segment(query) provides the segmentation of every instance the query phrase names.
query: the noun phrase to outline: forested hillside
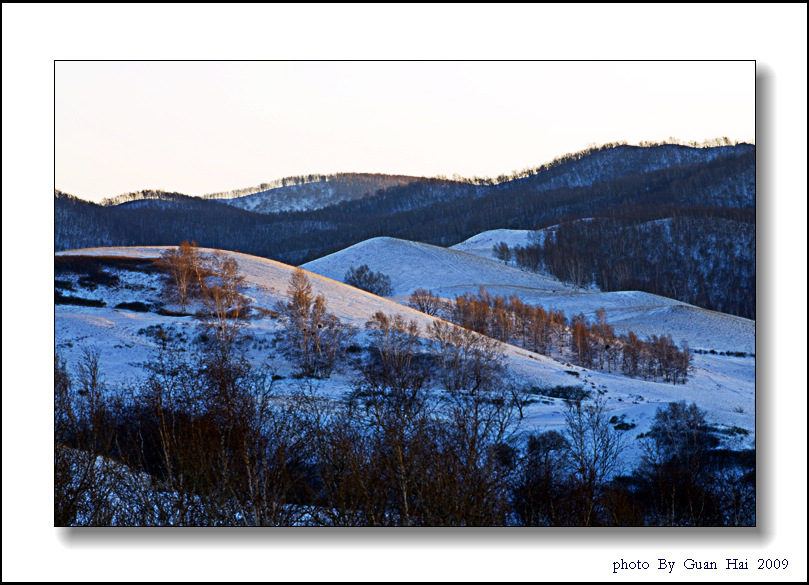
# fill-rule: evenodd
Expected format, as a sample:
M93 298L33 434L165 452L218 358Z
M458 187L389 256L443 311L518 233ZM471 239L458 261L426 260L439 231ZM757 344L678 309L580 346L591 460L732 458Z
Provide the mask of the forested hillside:
M535 247L551 273L564 280L585 286L594 282L602 291L639 290L674 298L696 305L755 320L755 217L753 213L727 217L713 217L710 211L689 210L689 214L656 221L640 223L626 218L616 219L599 218L561 224L546 240L544 246Z
M91 245L108 245L119 238L113 238L113 219L106 209L96 204L59 191L55 189L54 210L54 231L56 251L84 247Z
M615 143L566 155L542 166L491 179L404 178L381 175L377 184L371 175L341 175L343 183L324 177L266 191L251 205L249 196L225 202L158 192L130 196L124 204L104 206L82 205L57 194L56 250L103 245L175 245L187 239L208 247L235 250L299 265L373 237L388 236L447 246L489 229L535 229L562 224L543 255L545 267L559 277L582 284L594 283L613 291L632 287L667 295L708 308L750 317L755 316L755 146L745 144L698 148L673 144L638 147ZM258 210L270 205L272 191L307 188L310 201L342 200L336 204L316 209L270 213L249 212L234 205L237 200ZM571 220L602 217L592 230L584 231ZM576 257L575 277L571 277L565 254ZM679 217L662 228L648 222ZM352 183L361 191L348 197L345 185ZM344 185L337 196L326 188L333 183ZM368 185L387 185L371 194ZM276 208L284 198L275 198Z
M210 201L185 195L160 191L144 191L120 196L116 205L97 205L57 191L55 197L55 245L56 251L101 245L169 245L178 243L184 239L193 239L218 245L225 249L241 250L241 243L247 243L253 230L267 221L266 216L238 209L217 201ZM188 238L179 237L179 234L190 234Z

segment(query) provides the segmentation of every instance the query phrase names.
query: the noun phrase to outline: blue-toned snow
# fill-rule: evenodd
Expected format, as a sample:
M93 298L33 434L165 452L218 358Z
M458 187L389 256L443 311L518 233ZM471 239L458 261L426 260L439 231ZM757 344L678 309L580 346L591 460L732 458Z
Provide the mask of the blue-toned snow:
M581 312L592 318L599 307L607 308L607 319L620 333L631 329L641 336L670 333L676 342L687 341L692 348L755 352L755 322L703 309L647 293L581 291L546 276L533 274L472 253L389 238L374 238L305 265L315 293L325 295L329 310L361 331L357 341L364 346L363 325L377 310L415 320L424 336L433 318L404 305L415 288L431 289L447 300L465 292L477 293L482 284L491 294L516 295L525 302L563 310L568 317ZM603 391L610 412L638 425L627 433L626 462L630 467L639 455L638 433L647 432L656 409L672 401L696 402L715 424L740 427L750 432L737 446L752 446L755 436L755 358L695 354L693 368L685 385L646 381L604 371L589 370L511 346L504 346L511 381L526 386L584 385L586 389ZM95 291L83 291L69 294L106 300L107 308L56 305L55 312L55 345L74 368L85 346L99 350L104 377L109 384L136 383L146 375L141 365L156 351L155 340L138 332L156 324L185 334L191 340L197 332L193 317L171 317L114 309L117 302L157 299L158 277L119 270L122 281L136 289L98 287ZM271 309L284 298L293 267L267 259L227 252L237 260L248 285L247 294L259 308ZM246 331L253 338L246 348L253 363L269 360L286 379L279 381L278 391L294 390L300 383L291 377L295 368L272 348L282 324L269 316L249 321ZM552 399L527 405L519 431L537 431L563 427L565 406L562 400ZM391 276L393 297L381 298L341 283L347 268L362 264ZM316 391L326 398L338 399L350 389L356 374L348 367L337 370L329 380L315 381ZM86 249L60 253L156 257L165 249L160 247Z

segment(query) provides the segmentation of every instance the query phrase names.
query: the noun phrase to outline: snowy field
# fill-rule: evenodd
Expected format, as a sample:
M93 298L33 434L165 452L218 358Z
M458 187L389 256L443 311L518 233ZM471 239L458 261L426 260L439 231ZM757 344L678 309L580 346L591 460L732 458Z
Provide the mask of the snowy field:
M518 246L524 247L536 243L543 244L548 235L556 230L556 225L539 230L524 230L502 229L488 230L450 247L451 249L466 252L486 258L497 259L492 248L503 241L512 249ZM589 219L581 219L575 221L589 221Z
M694 349L755 353L755 321L704 309L661 296L637 291L605 292L594 290L581 290L548 276L524 271L487 257L460 250L383 237L371 239L303 265L303 269L341 281L349 268L367 264L373 272L382 272L390 277L393 291L391 298L405 304L410 294L417 288L429 289L442 298L451 299L465 293L477 294L482 285L490 294L508 297L515 295L525 303L563 311L568 318L583 312L589 319L595 319L595 310L606 308L608 322L614 325L617 333L633 331L642 338L669 332L677 343L686 342ZM484 233L486 244L510 235L515 242L521 232L517 230L496 230Z
M518 246L524 247L532 243L531 236L536 232L528 230L495 229L497 230L489 230L476 235L460 243L450 247L451 249L469 253L490 259L497 260L493 252L493 247L499 243L504 242L511 248ZM545 229L539 232L540 236L540 242L544 240Z
M614 293L578 292L563 283L464 252L388 238L375 238L303 266L308 272L315 293L326 296L329 311L361 330L357 342L361 345L368 343L361 329L377 310L415 320L424 336L433 318L401 304L415 288L428 288L448 299L463 292L477 292L481 284L494 294L517 294L523 301L564 310L567 317L583 312L590 317L601 305L607 309L607 318L618 330L631 329L642 336L671 333L677 343L686 338L693 348L713 348L717 350L755 351L755 322L705 310L650 294L633 292ZM734 447L752 447L755 437L755 358L697 354L685 386L633 379L614 372L589 370L511 346L504 346L511 381L523 387L579 386L605 397L610 413L637 425L627 433L626 463L630 466L639 454L638 434L648 431L656 409L672 401L696 402L715 424L746 429L750 434L734 440ZM84 348L96 348L107 383L114 385L139 381L146 375L141 365L155 353L158 343L144 331L160 326L190 343L197 334L194 317L177 317L112 308L120 302L159 301L160 276L115 269L122 283L114 287L98 286L94 291L82 291L74 277L76 291L70 295L105 300L106 308L63 305L55 306L55 345L74 367ZM227 251L237 261L247 283L246 293L256 307L271 310L284 298L294 267L266 259ZM257 364L268 360L284 378L279 382L278 391L295 390L302 384L291 377L295 368L274 350L282 322L269 315L249 320L245 331L249 338L245 347L248 357ZM565 404L562 399L540 396L525 408L525 419L515 422L519 431L538 431L562 428ZM364 264L390 275L395 295L389 299L378 297L339 282L349 267ZM350 390L356 375L351 367L338 368L328 380L315 381L315 391L325 397L337 399ZM69 251L60 254L157 258L165 247L136 247L132 248L99 248Z
M427 244L386 237L380 237L367 240L335 253L302 265L304 269L341 281L349 267L367 264L374 272L381 272L390 276L394 296L409 296L416 288L425 288L448 299L465 292L478 292L480 286L489 287L501 286L515 290L523 289L550 293L575 291L574 287L551 277L526 272L497 261L466 252Z

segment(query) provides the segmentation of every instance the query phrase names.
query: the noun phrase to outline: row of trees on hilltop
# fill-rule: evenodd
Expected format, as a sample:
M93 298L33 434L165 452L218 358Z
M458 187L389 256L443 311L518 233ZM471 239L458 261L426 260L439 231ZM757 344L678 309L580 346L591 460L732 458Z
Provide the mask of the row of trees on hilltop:
M256 186L206 194L201 197L206 199L230 199L242 197L266 191L277 188L319 182L326 182L332 177L331 175L315 174L302 175L286 177L268 182L264 182Z
M376 173L336 173L334 174L311 174L287 177L255 186L241 189L203 195L204 199L233 199L270 191L275 189L320 183L330 183L331 188L342 192L349 199L375 193L392 185L405 184L420 178L414 177ZM353 190L354 196L348 196Z
M453 180L479 185L491 185L505 183L516 180L531 177L568 162L580 160L594 154L619 147L628 145L626 140L605 143L600 145L594 144L584 149L559 156L537 167L528 167L499 175L495 178L474 176L466 178L453 174ZM737 140L732 140L727 137L720 137L698 141L694 140L684 141L674 137L669 137L668 139L659 141L640 141L637 146L641 148L648 148L664 146L682 146L695 149L702 149L735 146L739 144ZM436 178L446 179L446 176L440 175Z
M133 201L148 200L153 200L170 201L180 199L190 199L190 196L175 192L169 192L162 190L143 190L135 192L130 192L107 198L104 199L100 205L110 207Z
M120 241L117 232L115 222L105 213L105 209L96 204L81 199L72 195L55 190L54 197L54 234L56 251L89 247L116 245Z

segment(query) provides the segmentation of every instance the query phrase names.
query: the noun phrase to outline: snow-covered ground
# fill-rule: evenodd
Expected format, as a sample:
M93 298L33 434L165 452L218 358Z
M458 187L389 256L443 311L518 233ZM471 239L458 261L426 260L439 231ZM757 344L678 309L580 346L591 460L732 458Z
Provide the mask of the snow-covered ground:
M390 277L394 297L408 296L418 288L425 288L447 299L466 292L477 293L480 287L499 287L515 290L527 290L549 293L563 292L572 293L576 288L553 278L523 271L498 261L478 256L467 252L416 242L386 237L378 237L361 242L345 249L302 265L304 269L337 280L342 281L349 268L367 264L372 271L384 273Z
M677 343L685 338L693 348L753 352L755 347L755 322L709 311L650 294L634 292L608 293L575 291L572 286L464 252L389 238L376 238L302 266L307 271L315 293L326 296L329 311L361 330L375 311L402 315L417 322L423 335L434 318L401 304L415 288L431 289L447 299L464 292L477 292L481 284L494 294L517 294L524 302L539 303L548 308L563 309L568 317L583 312L590 317L598 307L606 307L608 321L620 330L631 329L642 336L671 333ZM694 356L693 369L685 386L629 378L619 373L589 370L511 346L504 346L511 381L523 387L581 386L594 393L601 391L612 414L638 426L627 432L627 462L635 461L639 453L638 433L647 432L656 409L672 401L696 402L714 423L748 430L740 445L752 446L755 436L755 358L699 354ZM116 269L124 286L111 287L99 286L93 291L77 290L69 295L105 300L106 308L57 305L55 311L55 345L74 367L85 347L98 349L105 378L111 385L144 378L142 364L155 352L157 341L146 332L157 325L190 341L197 335L195 319L115 309L117 303L138 300L152 302L158 300L159 276ZM271 310L284 298L294 267L259 257L226 252L237 260L248 285L246 293L257 307ZM255 364L269 359L286 379L279 381L280 389L294 389L300 382L291 378L294 368L274 350L274 341L281 328L279 319L267 316L248 321L246 351ZM537 401L528 405L518 428L523 431L547 430L563 426L564 401L537 395ZM390 275L395 296L385 299L340 283L348 267L363 264ZM329 379L315 382L316 391L325 397L338 398L350 389L356 373L344 366ZM158 258L163 247L137 247L133 248L99 248L61 252L69 254ZM366 344L361 332L357 342Z
M493 252L493 247L499 243L504 242L511 248L518 246L526 247L529 244L533 243L532 238L533 234L538 233L540 238L544 235L545 231L536 232L529 230L496 229L483 232L451 247L451 249L465 252L477 255L486 258L497 259Z
M328 205L338 203L345 198L335 197L334 189L327 183L313 183L273 189L232 199L220 199L224 203L246 210L261 213L276 213L286 211L300 211L318 209Z
M556 225L538 230L526 230L498 229L485 231L451 247L451 249L471 253L485 258L496 259L493 249L495 245L504 242L512 249L518 246L525 247L536 243L543 244L548 235L556 231ZM575 221L590 221L589 217Z
M582 313L594 320L596 309L606 308L608 322L615 326L617 333L633 331L642 338L670 333L677 344L686 341L693 349L755 353L755 321L704 309L661 296L637 291L604 292L579 289L548 276L524 271L495 260L468 252L391 238L383 237L370 239L335 253L302 265L306 270L341 281L349 268L367 264L372 271L390 276L393 292L391 298L405 304L410 294L418 287L431 290L440 297L450 299L465 293L477 294L482 285L490 294L508 297L515 295L526 303L563 311L567 317ZM514 242L519 232L515 230L495 230L495 235L485 241L495 241L504 232L512 232Z

